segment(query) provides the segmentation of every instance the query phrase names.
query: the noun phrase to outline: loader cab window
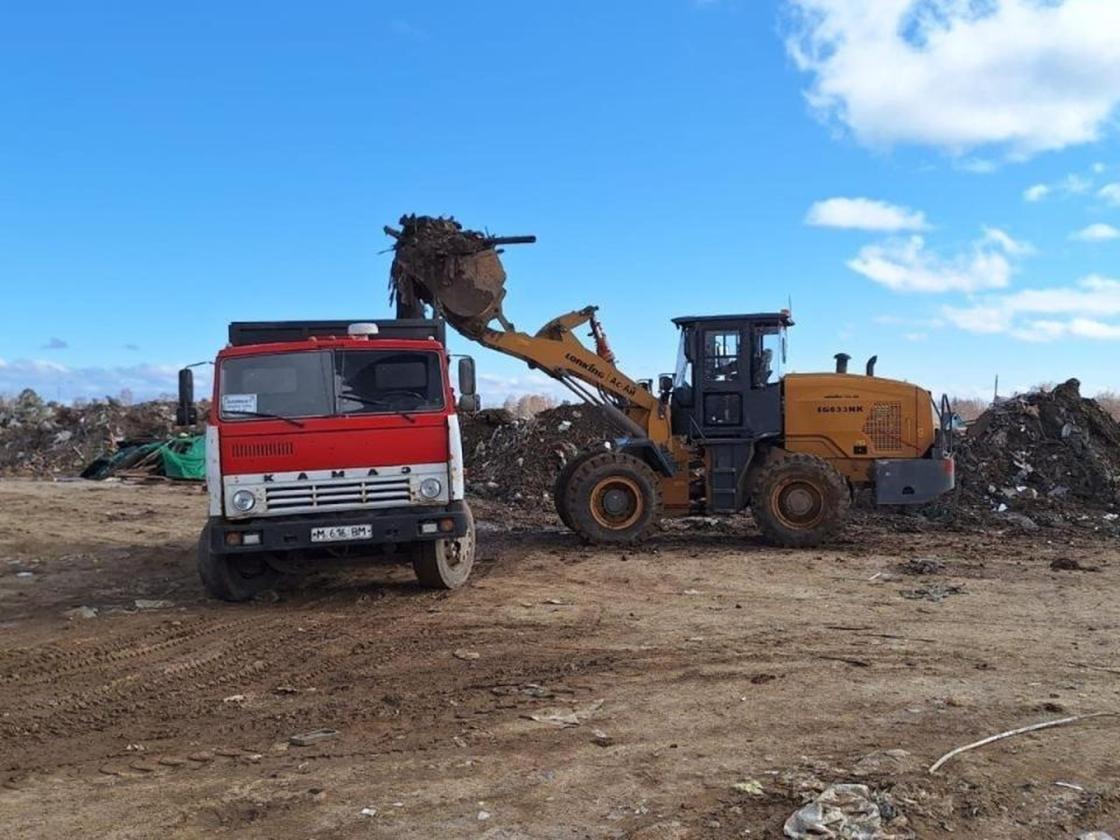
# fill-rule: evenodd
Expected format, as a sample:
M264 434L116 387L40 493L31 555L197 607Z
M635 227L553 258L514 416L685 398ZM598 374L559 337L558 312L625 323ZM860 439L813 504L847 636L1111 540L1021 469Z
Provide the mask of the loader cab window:
M765 330L758 337L757 347L752 368L752 388L762 388L780 381L783 373L784 349L784 329Z
M710 383L736 382L739 378L740 333L736 330L709 330L704 332L704 367L705 381Z

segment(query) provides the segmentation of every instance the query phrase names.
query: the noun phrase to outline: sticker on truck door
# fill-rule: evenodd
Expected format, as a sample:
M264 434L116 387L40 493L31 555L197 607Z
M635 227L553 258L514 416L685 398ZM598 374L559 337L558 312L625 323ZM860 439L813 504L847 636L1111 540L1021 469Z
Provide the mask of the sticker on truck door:
M223 394L221 400L222 411L230 413L246 413L253 414L258 412L258 401L257 394L253 393L251 394Z

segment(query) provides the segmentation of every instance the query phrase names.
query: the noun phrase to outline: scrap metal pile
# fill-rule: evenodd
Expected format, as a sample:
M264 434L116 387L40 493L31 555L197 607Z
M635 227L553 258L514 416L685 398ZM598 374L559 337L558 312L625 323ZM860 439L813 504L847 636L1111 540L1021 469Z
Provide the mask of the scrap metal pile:
M1002 519L1024 527L1072 525L1106 531L1120 531L1120 424L1094 400L1081 397L1079 380L1072 379L1048 391L1037 391L1000 401L988 409L970 427L957 452L958 491L930 508L932 513L967 523Z
M1038 391L1000 401L975 421L957 446L958 490L922 511L925 517L965 526L1077 527L1108 534L1120 534L1120 424L1093 400L1081 397L1077 380L1071 380L1049 391ZM158 401L129 405L111 399L75 406L46 402L31 390L0 402L0 475L73 478L84 473L97 477L139 469L162 475L166 458L156 457L152 442L166 445L178 442L174 402ZM562 405L521 420L501 408L460 417L470 493L538 510L549 500L557 473L577 452L615 437L613 429L597 409L586 405ZM205 419L205 403L199 413Z
M585 405L562 405L539 413L529 419L518 419L504 409L487 410L462 418L464 456L467 466L468 489L472 494L527 506L551 510L552 491L557 474L567 461L584 449L614 437L615 433L597 408Z
M183 430L175 428L175 403L167 401L155 401L129 405L113 399L98 400L76 406L45 401L29 388L14 398L0 400L0 475L44 477L76 477L98 464L99 477L106 476L104 460L137 447L136 463L120 457L113 466L113 471L137 468L153 475L161 475L165 459L149 458L143 463L139 461L152 452L139 452L140 446L158 442L162 445L177 438ZM199 415L205 419L205 405Z

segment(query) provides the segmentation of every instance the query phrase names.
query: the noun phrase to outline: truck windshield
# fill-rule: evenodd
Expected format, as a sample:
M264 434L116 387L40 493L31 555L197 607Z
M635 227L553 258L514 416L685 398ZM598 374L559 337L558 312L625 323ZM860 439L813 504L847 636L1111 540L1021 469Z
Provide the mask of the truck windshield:
M439 354L431 352L382 350L318 350L233 357L222 361L220 372L220 414L223 419L248 419L272 416L287 418L351 414L406 413L441 409L443 405L442 367Z

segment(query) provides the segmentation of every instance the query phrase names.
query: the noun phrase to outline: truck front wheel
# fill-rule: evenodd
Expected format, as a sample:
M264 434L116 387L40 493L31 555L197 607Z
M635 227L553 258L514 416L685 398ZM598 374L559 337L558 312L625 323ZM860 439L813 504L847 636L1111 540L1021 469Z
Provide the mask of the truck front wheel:
M476 541L474 519L469 507L464 502L464 508L467 518L467 532L459 538L419 542L413 545L413 567L419 583L425 588L450 590L457 588L464 584L469 576L474 562Z
M210 538L211 530L209 524L203 528L198 542L197 553L198 571L206 589L213 597L232 602L246 601L258 594L274 587L280 576L279 572L268 564L261 555L226 555L213 552Z

